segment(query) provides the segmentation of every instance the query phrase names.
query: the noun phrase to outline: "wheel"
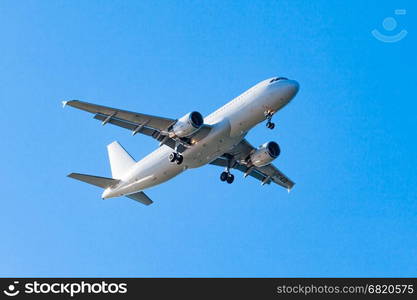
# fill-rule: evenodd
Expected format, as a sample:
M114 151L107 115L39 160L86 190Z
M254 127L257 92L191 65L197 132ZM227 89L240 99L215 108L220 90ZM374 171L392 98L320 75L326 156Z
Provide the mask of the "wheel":
M226 178L228 184L229 184L233 183L234 179L234 175L232 174L228 174L227 180Z
M226 172L222 172L220 176L220 180L224 182L225 181L226 181L228 177L228 173Z
M177 159L177 154L174 152L172 152L169 156L169 161L172 162L176 161Z
M174 152L172 152L169 156L169 161L172 162L176 161L177 157L177 154Z
M273 128L274 130L275 124L269 121L268 121L266 125L267 127L268 128L272 130Z
M183 161L183 156L179 154L177 154L176 164L177 163L179 166Z

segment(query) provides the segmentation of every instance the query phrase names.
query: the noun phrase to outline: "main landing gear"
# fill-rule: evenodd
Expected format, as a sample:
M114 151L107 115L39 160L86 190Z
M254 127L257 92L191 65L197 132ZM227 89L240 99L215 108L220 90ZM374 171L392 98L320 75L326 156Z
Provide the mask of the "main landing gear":
M221 181L225 182L225 181L229 184L233 183L234 179L234 175L230 173L230 168L232 168L235 161L234 162L233 156L229 154L225 154L225 155L227 159L227 165L225 171L221 173L220 178Z
M266 127L272 130L273 129L275 128L275 123L271 122L272 118L274 114L275 113L271 111L267 111L266 113L265 111L265 115L267 120Z
M175 163L174 162L178 165L182 164L183 160L183 156L178 152L179 143L177 140L175 143L174 152L172 152L169 156L169 160L171 163Z
M179 165L183 162L183 156L180 154L176 152L172 152L169 156L169 161L173 163L175 162L176 163Z
M224 182L225 181L229 184L233 183L234 179L234 175L229 172L223 171L225 172L222 172L220 176L220 180Z

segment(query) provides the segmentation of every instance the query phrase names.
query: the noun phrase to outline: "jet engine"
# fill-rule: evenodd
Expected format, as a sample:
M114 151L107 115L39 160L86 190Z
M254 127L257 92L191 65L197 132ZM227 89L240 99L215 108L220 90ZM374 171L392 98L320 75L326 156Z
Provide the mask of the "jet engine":
M261 167L266 165L270 163L279 156L280 152L280 148L278 144L275 142L271 141L262 145L250 155L250 162L257 167Z
M179 119L178 120L173 126L171 132L174 135L181 138L190 136L198 130L200 129L204 122L203 116L199 113L199 112L195 111L187 114Z

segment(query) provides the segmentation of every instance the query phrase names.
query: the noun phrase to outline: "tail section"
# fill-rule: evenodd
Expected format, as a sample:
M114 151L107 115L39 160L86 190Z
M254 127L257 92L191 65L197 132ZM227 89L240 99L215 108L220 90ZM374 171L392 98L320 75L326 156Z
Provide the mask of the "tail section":
M153 203L153 201L143 192L138 192L133 194L127 195L125 196L127 197L134 200L139 202L145 205L149 205Z
M68 177L94 185L105 189L112 186L116 185L120 181L116 179L115 179L97 176L83 174L77 173L72 173L68 175Z
M135 164L135 160L131 156L117 141L115 141L107 146L109 159L111 168L112 176L114 178L121 178L126 172L129 169Z
M112 175L113 178L102 177L77 173L72 173L68 175L68 177L100 187L104 189L102 196L103 199L117 197L123 195L117 190L121 187L117 186L121 181L120 179L136 162L130 155L117 141L116 141L107 146ZM146 205L152 204L154 202L143 192L142 191L131 194L125 196Z

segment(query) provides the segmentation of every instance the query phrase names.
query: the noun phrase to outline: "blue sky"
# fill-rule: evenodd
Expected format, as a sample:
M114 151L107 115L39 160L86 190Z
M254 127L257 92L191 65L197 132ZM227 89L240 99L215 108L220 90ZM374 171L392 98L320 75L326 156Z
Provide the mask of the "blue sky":
M416 276L417 254L417 230L416 51L416 5L414 1L169 1L24 1L1 1L0 109L1 147L0 154L2 191L0 215L0 276L252 276L285 277L318 276ZM110 177L106 145L117 139L138 160L158 146L154 140L110 126L103 127L87 113L61 107L61 100L78 99L131 110L175 118L195 109L206 115L261 80L274 76L285 76L299 81L301 89L296 98L275 117L276 128L273 132L259 124L247 138L256 145L273 140L280 144L282 152L275 164L298 184L290 194L277 186L262 186L256 181L238 174L233 185L219 182L220 168L209 166L189 171L147 192L156 203L148 208L126 198L100 200L100 189L64 177L73 171ZM390 35L406 29L407 37L396 43L382 43L370 35L373 28ZM395 17L399 25L391 32L383 31L382 22L386 17ZM394 15L394 9L407 9L407 15Z

